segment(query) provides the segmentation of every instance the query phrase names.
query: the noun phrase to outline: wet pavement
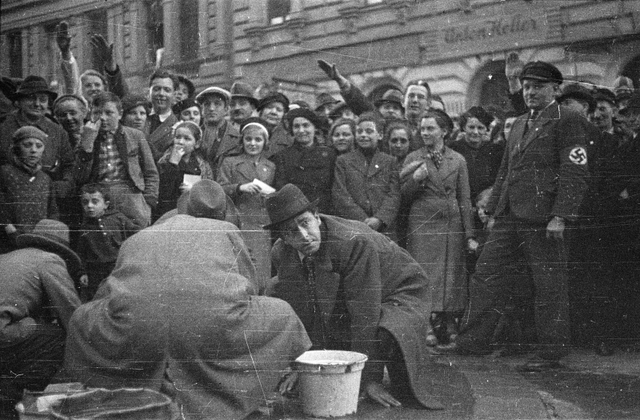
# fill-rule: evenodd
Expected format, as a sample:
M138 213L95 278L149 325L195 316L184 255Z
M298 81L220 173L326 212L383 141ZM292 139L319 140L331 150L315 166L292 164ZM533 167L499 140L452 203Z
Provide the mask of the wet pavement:
M434 356L436 363L450 371L448 383L439 397L447 409L440 411L423 410L418 407L383 408L366 400L361 401L356 415L345 417L351 419L401 419L414 420L467 419L471 420L556 419L605 420L640 419L640 352L620 350L612 356L606 357L599 356L586 349L575 349L563 362L563 368L542 373L519 373L516 368L527 360L527 355L503 357ZM294 420L306 418L297 400L286 400L276 404L271 412L250 417L254 419L271 419Z

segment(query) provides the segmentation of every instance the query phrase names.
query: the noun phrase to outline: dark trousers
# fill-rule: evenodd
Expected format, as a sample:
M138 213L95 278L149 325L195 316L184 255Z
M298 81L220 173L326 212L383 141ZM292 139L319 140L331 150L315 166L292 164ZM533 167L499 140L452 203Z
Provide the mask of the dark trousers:
M65 338L64 330L56 325L40 325L35 333L20 343L7 347L0 348L0 418L4 418L2 414L11 413L15 404L21 400L24 389L35 391L43 391L61 366L64 354Z
M567 263L564 242L546 238L546 224L533 223L516 219L510 215L496 221L478 261L470 286L470 303L464 317L460 334L457 339L457 343L462 349L477 353L490 353L490 342L502 313L516 290L526 290L528 277L513 273L512 268L523 257L530 270L534 291L534 305L536 332L540 348L537 355L546 359L558 359L567 354L570 337Z

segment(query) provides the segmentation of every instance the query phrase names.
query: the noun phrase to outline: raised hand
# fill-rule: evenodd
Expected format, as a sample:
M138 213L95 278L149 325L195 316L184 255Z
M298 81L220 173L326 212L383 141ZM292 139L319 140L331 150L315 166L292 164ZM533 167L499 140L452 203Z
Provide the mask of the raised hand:
M327 75L327 76L333 80L336 80L337 76L339 73L336 68L335 64L333 64L321 59L320 59L318 60L317 61L318 65Z
M65 60L69 60L70 50L71 38L69 34L69 24L65 21L61 21L56 27L56 41L59 48Z
M111 72L115 72L117 68L115 59L114 54L114 44L109 44L105 38L100 34L93 34L90 39L91 44L100 57L101 57L105 64L106 69Z
M505 75L509 78L518 78L523 70L524 64L520 59L517 53L513 52L508 55L505 61Z

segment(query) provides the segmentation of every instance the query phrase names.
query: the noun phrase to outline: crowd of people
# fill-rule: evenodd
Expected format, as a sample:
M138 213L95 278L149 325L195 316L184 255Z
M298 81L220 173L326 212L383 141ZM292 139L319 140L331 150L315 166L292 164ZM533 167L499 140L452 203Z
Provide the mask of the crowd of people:
M496 350L533 352L524 370L555 369L572 345L590 345L606 356L622 341L638 339L640 315L635 309L640 290L640 189L640 97L631 80L620 76L614 89L565 81L556 66L539 60L525 64L510 55L505 69L511 93L508 109L475 106L453 119L425 81L411 82L403 92L392 88L372 104L334 65L320 59L317 66L340 87L341 100L326 93L318 95L315 106L275 91L258 98L250 83L238 81L229 88L211 85L197 93L193 81L160 68L150 76L148 92L130 92L110 47L100 35L92 37L93 45L105 59L104 71L78 71L64 22L58 35L66 93L59 97L42 77L31 75L18 83L3 77L2 93L13 106L0 120L0 269L3 273L0 297L0 390L4 405L18 401L24 389L42 390L52 380L78 381L97 387L142 386L166 392L180 401L189 417L205 418L212 413L229 417L250 413L264 398L263 389L291 392L297 375L287 370L291 361L309 347L361 351L370 357L363 375L363 392L384 406L396 406L413 397L426 408L443 409L431 376L438 369L429 359L435 354L485 354ZM384 365L389 370L392 388L382 386Z

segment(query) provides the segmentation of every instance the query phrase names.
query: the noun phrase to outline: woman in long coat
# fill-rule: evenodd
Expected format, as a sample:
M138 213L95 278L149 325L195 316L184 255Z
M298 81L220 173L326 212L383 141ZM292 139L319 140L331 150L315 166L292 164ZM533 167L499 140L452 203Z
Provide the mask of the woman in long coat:
M263 285L271 276L271 261L270 257L271 241L269 233L261 228L270 222L264 204L264 196L270 191L263 185L253 180L257 180L269 186L273 184L275 172L275 164L266 158L268 147L269 135L266 121L257 117L251 117L241 122L241 145L243 153L239 155L226 157L222 162L218 175L218 180L227 195L231 197L238 211L244 240L251 253L259 280Z
M456 333L455 316L464 310L467 297L467 276L465 270L465 252L477 249L477 243L473 237L472 211L467 167L463 156L443 145L445 138L452 130L453 125L447 114L438 110L431 110L422 115L420 130L425 146L407 155L401 175L401 193L411 203L408 226L407 250L420 264L427 274L428 284L428 305L431 309L431 320L438 319L445 321L449 339ZM427 338L429 346L437 344L437 340L430 324Z

